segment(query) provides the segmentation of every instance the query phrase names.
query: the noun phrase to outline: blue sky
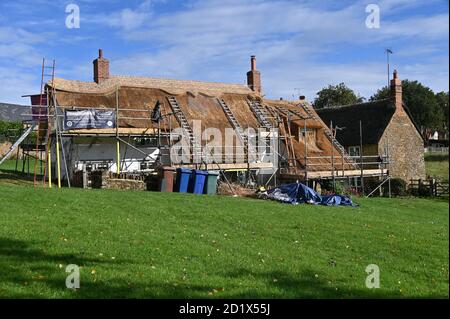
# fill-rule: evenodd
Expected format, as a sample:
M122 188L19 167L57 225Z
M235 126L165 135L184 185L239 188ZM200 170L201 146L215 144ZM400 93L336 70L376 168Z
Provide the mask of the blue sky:
M87 0L69 1L47 0L22 1L1 0L0 8L0 101L9 102L28 103L21 95L39 92L41 62L43 57L57 60L57 76L70 79L92 81L92 61L97 55L97 49L103 48L105 55L111 62L111 74L202 80L245 84L250 55L257 55L258 69L262 72L263 88L267 97L291 99L300 93L312 101L317 91L329 84L344 82L362 96L369 97L387 82L385 47L393 48L392 68L397 68L402 79L417 80L437 91L449 91L448 0L391 0L347 1L317 0L313 1L267 0L188 0L184 1L164 0ZM80 7L81 24L79 29L66 29L66 6L73 3ZM366 28L366 6L372 3L380 7L380 28Z

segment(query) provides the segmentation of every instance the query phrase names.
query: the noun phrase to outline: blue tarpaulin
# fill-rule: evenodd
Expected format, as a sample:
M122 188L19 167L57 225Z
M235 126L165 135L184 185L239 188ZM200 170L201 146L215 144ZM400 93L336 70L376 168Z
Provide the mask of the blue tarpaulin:
M292 184L285 184L273 189L267 191L267 197L271 199L286 203L294 204L305 203L320 205L333 206L356 206L348 196L342 195L337 195L321 196L311 188L303 184L299 183L294 183Z

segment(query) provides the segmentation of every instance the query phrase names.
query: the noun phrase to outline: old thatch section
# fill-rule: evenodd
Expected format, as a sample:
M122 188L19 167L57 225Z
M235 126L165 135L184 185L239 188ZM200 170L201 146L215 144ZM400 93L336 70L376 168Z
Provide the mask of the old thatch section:
M391 121L396 110L395 100L392 98L383 99L350 105L320 109L316 111L323 121L328 125L332 122L334 126L338 126L342 128L339 132L336 137L341 144L345 146L354 146L360 144L360 120L363 128L362 133L363 144L367 145L369 144L374 145L378 144L383 134ZM407 106L402 103L402 107L405 112L418 132L420 131L411 114Z
M390 121L395 111L395 106L391 98L352 105L336 107L331 107L317 110L318 115L322 118L323 121L329 125L332 121L333 126L338 126L343 129L339 131L336 136L340 143L346 146L360 145L360 129L359 122L361 121L363 126L362 135L364 144L377 144Z

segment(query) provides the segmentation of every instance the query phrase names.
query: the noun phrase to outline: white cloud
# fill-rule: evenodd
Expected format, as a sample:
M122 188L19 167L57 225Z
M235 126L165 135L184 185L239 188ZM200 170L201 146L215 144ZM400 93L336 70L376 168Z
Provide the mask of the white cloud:
M136 9L126 8L116 11L107 13L85 14L82 19L89 23L99 24L120 29L125 32L131 31L143 26L144 24L152 18L152 10L153 0L144 0Z
M2 84L0 87L0 101L5 102L23 104L30 104L29 98L22 98L21 96L28 94L36 94L39 90L39 85L36 81L36 76L29 72L20 72L20 70L14 67L8 68L4 67L0 67L0 77L2 80Z
M43 55L39 47L48 40L48 34L35 34L20 28L6 27L0 27L0 78L2 82L0 90L0 98L2 102L23 103L29 103L20 97L25 94L36 93L39 89L38 79L41 76L34 76L40 73L40 67Z
M122 33L124 40L151 43L156 52L143 52L113 61L112 68L116 73L198 79L244 83L250 54L256 54L262 71L265 91L271 97L289 97L299 86L311 100L316 91L330 83L345 82L367 98L387 82L382 47L388 44L411 41L420 51L427 47L436 47L448 38L448 14L425 16L409 16L405 18L382 19L382 28L374 30L365 28L365 0L337 10L313 7L310 2L276 1L253 0L244 2L235 0L227 1L212 0L206 2L195 1L185 10L158 15L145 23L141 28ZM375 50L380 50L380 59L333 62L333 56L339 54L339 47L346 44L357 52L359 46L373 46ZM384 11L390 14L424 4L420 1L393 0L380 2ZM422 67L415 72L404 72L405 76L413 76L426 79L425 73L437 66L416 57ZM448 88L448 81L442 80L448 72L448 63L441 66L442 76L432 78L428 83L431 87ZM397 67L409 69L410 61ZM325 54L329 55L324 63L322 58ZM401 52L401 46L394 49Z
M328 84L344 82L366 97L370 96L380 87L386 84L386 74L383 53L384 46L393 46L395 63L402 77L420 80L436 90L448 90L448 59L438 59L443 53L448 54L448 13L416 16L409 13L397 15L425 4L422 0L379 0L382 18L380 29L366 29L365 24L366 16L365 7L369 0L361 0L345 6L340 3L330 6L328 2L313 1L229 0L187 1L175 11L157 11L155 5L162 0L142 1L139 5L109 12L106 5L104 12L98 10L97 3L91 0L79 0L82 5L82 25L89 30L96 30L101 26L113 29L123 42L118 44L125 46L133 40L135 47L143 48L126 56L121 56L119 51L113 53L105 52L107 56L117 56L110 62L114 74L154 76L240 83L245 83L245 74L249 67L249 55L256 54L258 58L258 65L262 72L264 89L269 97L277 98L282 97L287 98L296 93L296 87L311 100L317 91ZM0 58L9 60L9 64L22 68L38 65L41 54L38 49L48 35L37 35L19 28L0 27ZM59 74L69 78L91 80L92 61L76 61L68 59ZM357 51L369 48L380 52L380 57L359 57ZM78 35L73 39L94 41L96 37L95 33ZM352 48L351 58L343 58L342 47ZM115 37L110 44L117 45Z

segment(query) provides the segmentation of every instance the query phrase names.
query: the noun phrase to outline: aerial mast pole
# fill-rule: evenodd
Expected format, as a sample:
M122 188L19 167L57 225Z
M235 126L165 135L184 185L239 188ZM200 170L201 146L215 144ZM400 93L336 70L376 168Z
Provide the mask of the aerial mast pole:
M388 55L393 54L393 51L391 49L387 48L385 52L386 52L387 60L387 80L388 80L387 85L389 88L390 84L390 56Z

